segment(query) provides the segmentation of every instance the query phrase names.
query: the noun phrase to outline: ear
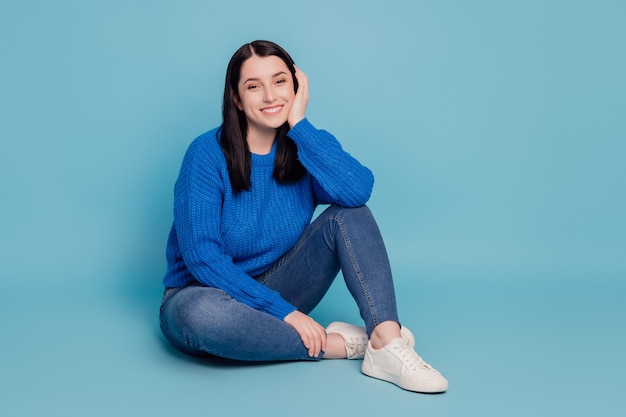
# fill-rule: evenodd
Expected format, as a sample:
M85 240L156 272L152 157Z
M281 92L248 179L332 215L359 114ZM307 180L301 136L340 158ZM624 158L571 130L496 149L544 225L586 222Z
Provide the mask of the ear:
M237 92L231 90L232 97L235 104L240 111L243 111L243 107L239 96Z

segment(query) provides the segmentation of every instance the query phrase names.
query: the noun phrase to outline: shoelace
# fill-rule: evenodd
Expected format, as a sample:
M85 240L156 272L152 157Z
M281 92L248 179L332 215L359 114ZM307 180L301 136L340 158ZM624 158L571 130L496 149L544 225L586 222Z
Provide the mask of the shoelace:
M393 347L397 352L400 358L410 370L416 371L420 368L428 370L439 373L434 368L423 360L419 354L410 346L406 340L402 340L393 346Z
M360 356L364 355L365 351L367 347L368 340L364 337L359 337L357 338L351 337L346 342L345 346L349 357Z

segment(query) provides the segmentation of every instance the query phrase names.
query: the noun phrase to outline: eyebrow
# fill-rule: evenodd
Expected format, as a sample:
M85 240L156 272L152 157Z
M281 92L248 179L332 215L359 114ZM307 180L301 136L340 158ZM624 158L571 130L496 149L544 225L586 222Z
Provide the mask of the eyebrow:
M287 75L287 73L283 71L280 71L280 72L273 74L271 78L274 78L283 75ZM258 78L249 78L244 81L244 84L249 82L252 81L260 81L260 79Z

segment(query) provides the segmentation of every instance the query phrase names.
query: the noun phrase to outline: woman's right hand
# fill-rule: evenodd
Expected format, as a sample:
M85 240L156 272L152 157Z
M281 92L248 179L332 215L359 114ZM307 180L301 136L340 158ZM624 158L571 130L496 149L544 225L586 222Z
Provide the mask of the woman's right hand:
M308 355L311 357L317 357L322 352L326 350L326 333L324 328L309 316L296 310L284 317L285 322L293 327L298 333L304 345L308 350Z
M294 98L288 117L289 126L292 127L305 118L309 97L309 81L307 76L295 65L295 75L299 86Z

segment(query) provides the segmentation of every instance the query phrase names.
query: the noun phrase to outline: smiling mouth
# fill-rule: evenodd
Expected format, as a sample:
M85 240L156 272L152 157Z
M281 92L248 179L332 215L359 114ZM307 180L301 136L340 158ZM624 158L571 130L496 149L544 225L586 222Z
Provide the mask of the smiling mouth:
M261 109L261 112L265 113L263 114L271 115L279 113L283 106L281 105L279 106L277 106L265 108Z

